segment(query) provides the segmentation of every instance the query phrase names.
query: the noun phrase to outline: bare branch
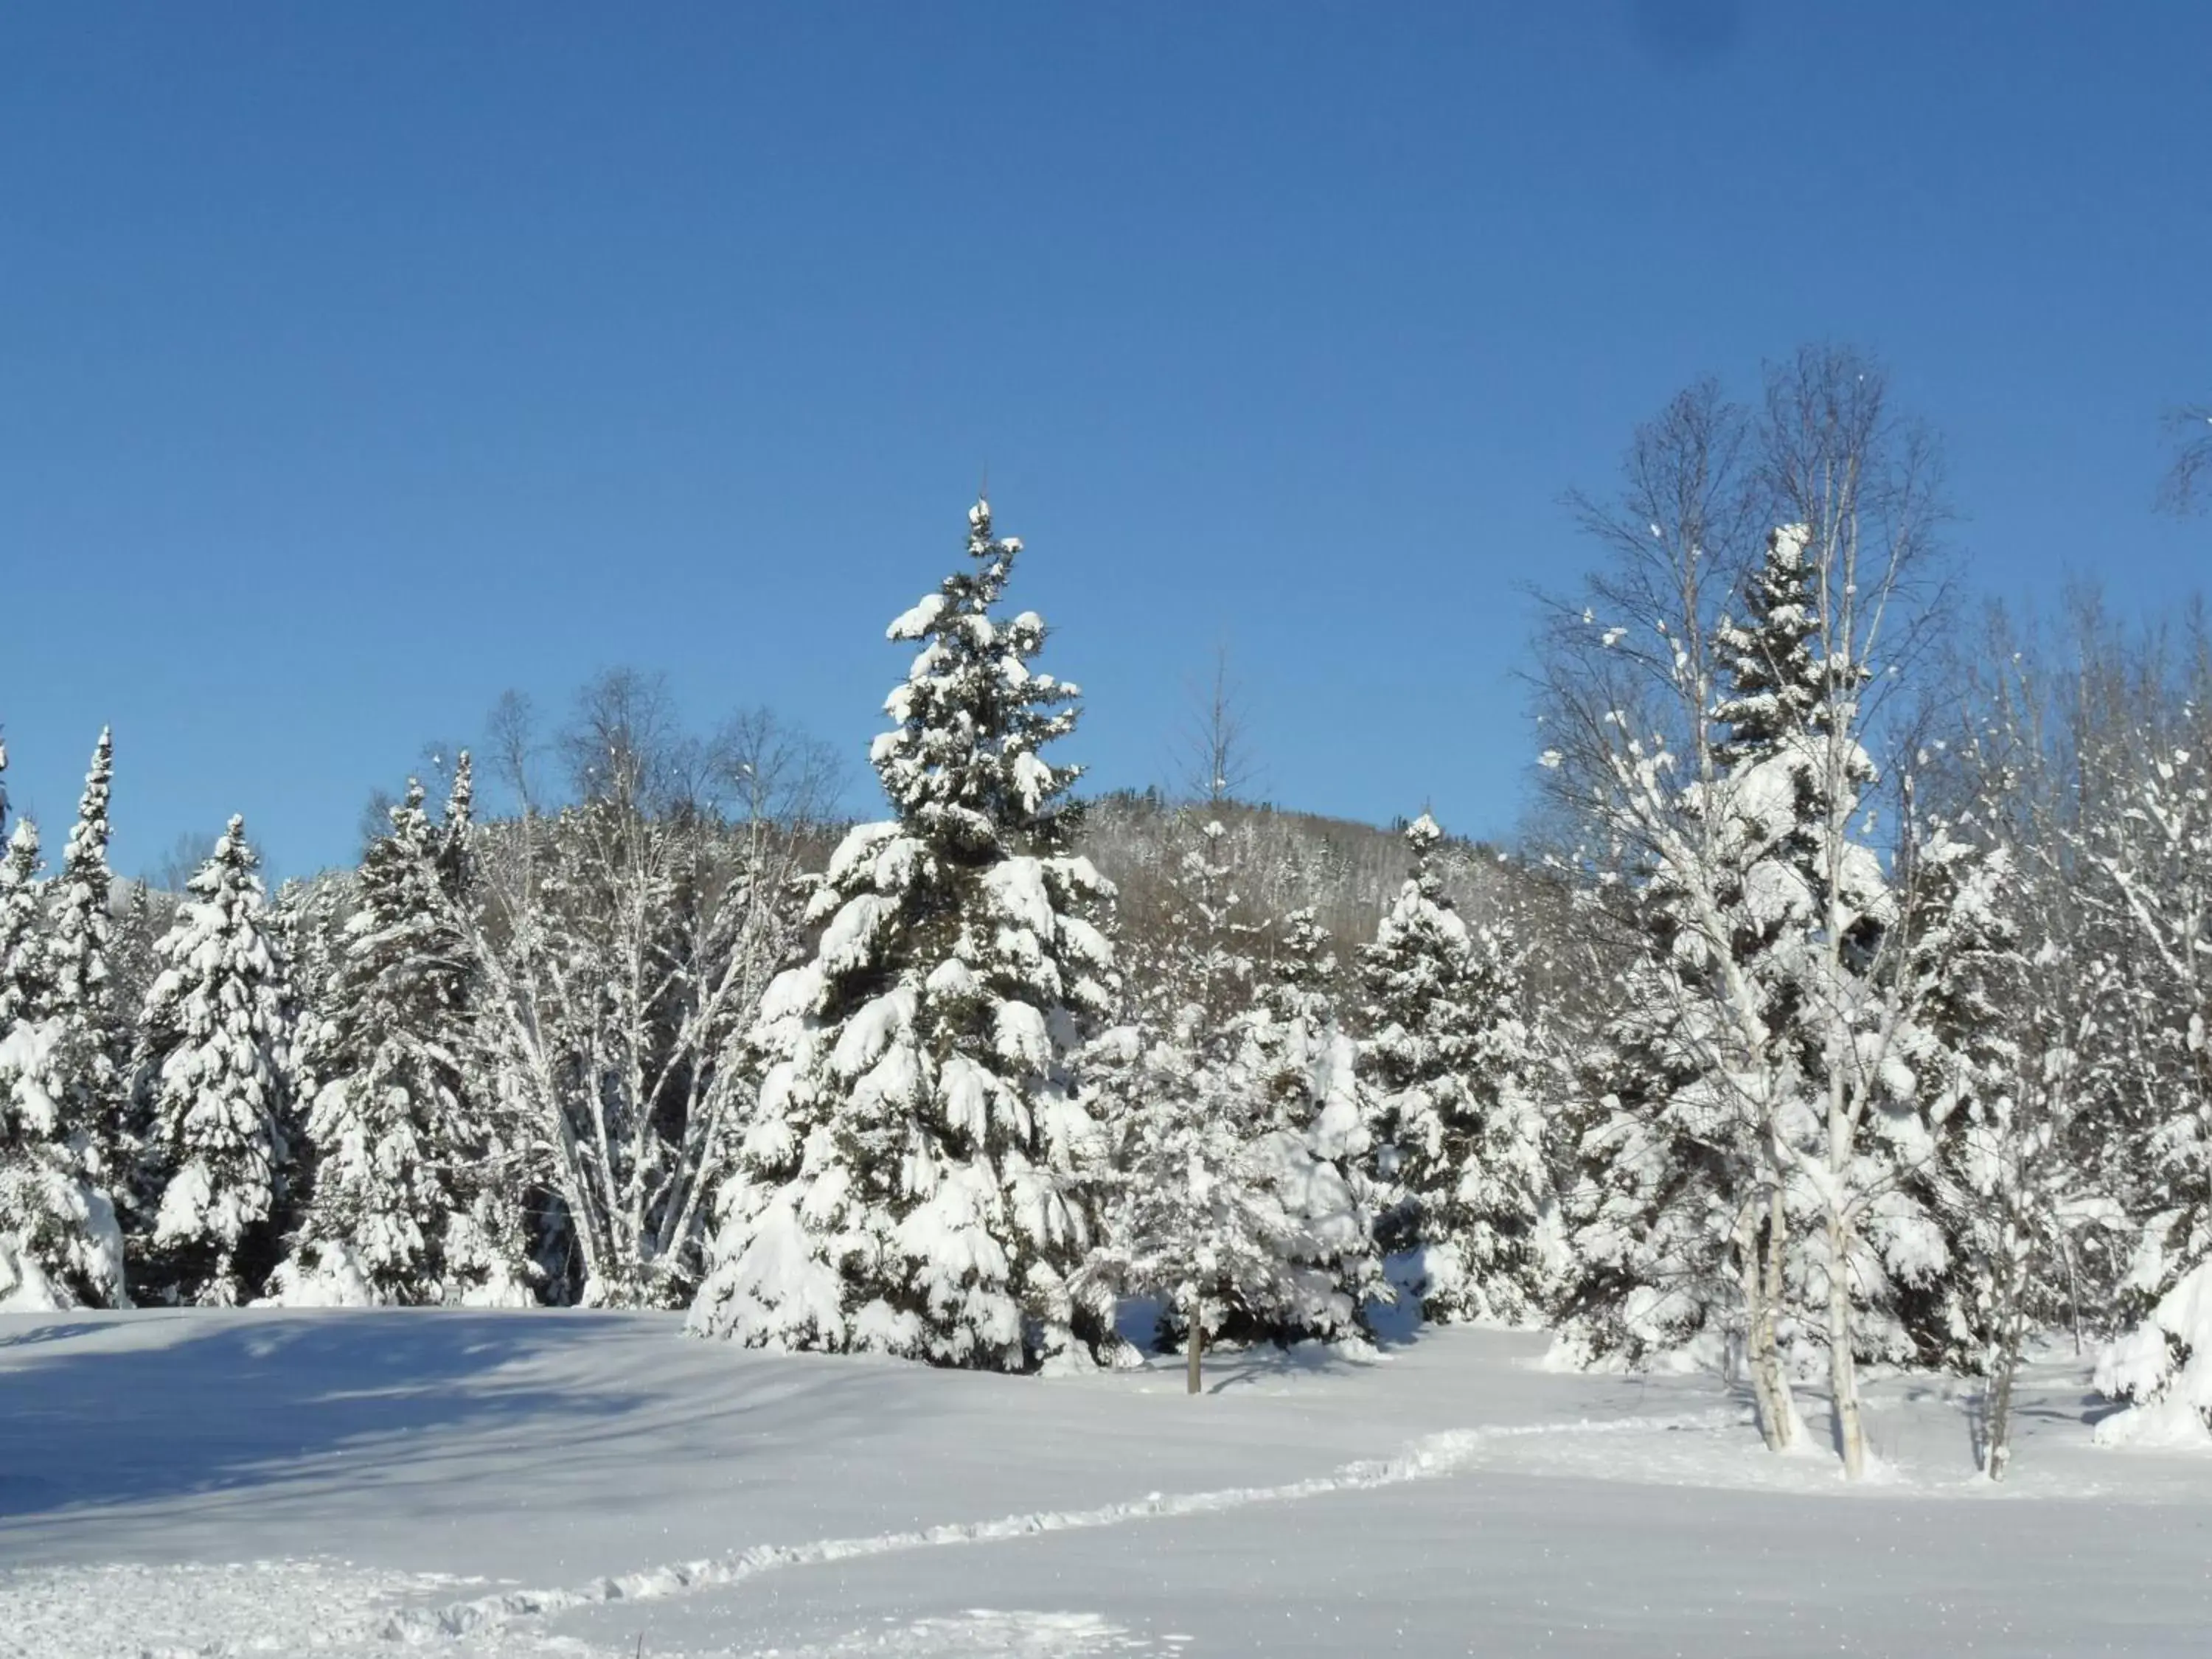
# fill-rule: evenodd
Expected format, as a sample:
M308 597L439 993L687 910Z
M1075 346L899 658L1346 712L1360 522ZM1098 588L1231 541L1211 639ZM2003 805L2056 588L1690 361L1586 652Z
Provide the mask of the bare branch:
M1189 707L1181 746L1185 788L1193 798L1212 806L1228 800L1249 799L1258 785L1241 687L1231 675L1228 647L1218 646L1211 680L1189 687Z
M2172 410L2166 422L2174 436L2176 447L2172 464L2160 486L2158 500L2160 508L2176 514L2189 514L2199 509L2212 495L2212 406L2200 404Z

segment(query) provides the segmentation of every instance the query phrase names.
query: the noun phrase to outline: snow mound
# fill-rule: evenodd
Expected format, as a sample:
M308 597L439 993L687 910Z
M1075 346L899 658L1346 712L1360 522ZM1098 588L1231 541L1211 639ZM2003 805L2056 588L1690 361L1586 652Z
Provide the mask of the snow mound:
M272 1272L268 1294L258 1305L299 1309L353 1308L375 1306L380 1299L353 1252L341 1243L325 1242L285 1261Z
M358 1620L363 1605L385 1605L441 1589L449 1595L460 1582L447 1575L371 1571L325 1560L276 1560L213 1565L113 1565L40 1572L0 1573L0 1600L7 1616L0 1624L0 1659L57 1659L57 1656L128 1656L130 1659L192 1659L239 1654L293 1655L328 1649L332 1630Z
M2097 1425L2095 1434L2100 1445L2212 1449L2212 1261L2191 1270L2162 1298L2142 1324L2108 1346L2100 1357L2094 1386L2108 1398L2129 1402L2129 1407Z
M18 1241L11 1236L0 1235L0 1313L29 1313L62 1311L72 1304L48 1279L34 1256L21 1249Z

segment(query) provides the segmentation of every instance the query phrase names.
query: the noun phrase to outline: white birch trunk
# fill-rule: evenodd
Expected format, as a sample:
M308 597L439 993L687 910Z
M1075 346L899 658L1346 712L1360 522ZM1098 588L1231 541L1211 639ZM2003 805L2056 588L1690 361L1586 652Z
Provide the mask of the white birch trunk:
M1865 1472L1865 1444L1853 1349L1853 1321L1849 1270L1850 1230L1838 1206L1831 1206L1827 1220L1827 1240L1830 1255L1827 1313L1831 1383L1836 1438L1846 1479L1857 1480Z

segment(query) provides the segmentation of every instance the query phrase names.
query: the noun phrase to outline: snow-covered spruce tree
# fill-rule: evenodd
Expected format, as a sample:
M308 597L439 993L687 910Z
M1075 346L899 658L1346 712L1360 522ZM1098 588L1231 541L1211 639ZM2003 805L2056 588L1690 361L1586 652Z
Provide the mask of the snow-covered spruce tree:
M2130 1323L2100 1354L2097 1388L2129 1407L2099 1424L2099 1439L2110 1443L2203 1445L2212 1440L2212 772L2202 708L2178 699L2179 708L2145 710L2087 750L2084 816L2075 832L2086 877L2080 890L2100 949L2123 968L2106 1044L2118 1051L2097 1111L2099 1134L2076 1154L2100 1165L2104 1185L2124 1211L2134 1237L2118 1298Z
M1912 850L1911 943L1904 970L1922 981L1915 1051L1908 1057L1929 1091L1936 1156L1901 1176L1905 1197L1936 1217L1945 1237L1946 1271L1910 1291L1905 1308L1921 1347L1947 1368L1981 1380L1984 1393L1975 1432L1978 1462L1993 1481L2003 1479L2009 1463L2014 1379L2032 1335L2063 1320L2072 1231L2103 1208L2087 1190L2074 1139L2075 1119L2091 1073L2081 1050L2110 995L2106 975L2077 957L2050 888L2021 873L2015 848L1985 826L1931 824ZM2034 860L2048 850L2024 844L2017 850ZM1977 828L1973 842L1955 830Z
M172 926L155 947L160 968L143 1015L136 1084L141 1126L141 1182L151 1220L140 1281L148 1297L206 1305L234 1305L258 1290L277 1260L277 1214L286 1195L290 1148L285 1124L292 1104L290 997L257 871L258 859L245 839L242 818L234 816L207 863L191 878Z
M1787 1237L1782 1186L1769 1150L1771 1124L1796 1085L1765 1016L1770 994L1740 953L1752 930L1741 913L1755 847L1731 800L1720 752L1728 733L1715 717L1729 665L1716 639L1730 596L1755 566L1746 556L1753 510L1737 460L1749 448L1750 418L1709 386L1682 394L1638 434L1627 458L1628 489L1617 510L1588 507L1585 520L1612 551L1577 601L1559 605L1546 642L1545 777L1571 836L1554 854L1598 951L1591 968L1613 976L1613 1014L1595 1018L1561 1068L1569 1098L1560 1125L1571 1273L1562 1295L1564 1347L1585 1358L1639 1364L1671 1351L1716 1364L1743 1352L1764 1439L1782 1450L1802 1436L1775 1334L1784 1300Z
M1107 1336L1103 1310L1072 1299L1067 1280L1093 1242L1092 1122L1080 1099L1073 1059L1112 1006L1112 947L1099 925L1113 890L1085 860L1066 852L1060 801L1078 774L1040 753L1076 723L1076 689L1029 666L1046 639L1037 615L995 616L1020 544L994 536L988 504L969 512L969 565L891 624L890 636L922 647L885 708L896 724L874 742L871 757L896 817L852 830L835 854L808 915L824 926L813 960L781 974L768 990L752 1040L767 1062L756 1109L720 1195L714 1264L694 1303L689 1328L764 1346L877 1350L946 1364L1024 1370Z
M498 1072L483 1007L486 986L478 933L470 925L482 909L482 886L474 811L473 765L465 749L457 755L441 820L429 847L444 927L442 948L454 952L468 970L453 980L449 1031L462 1112L452 1126L448 1186L456 1205L445 1224L442 1248L449 1296L476 1306L520 1306L534 1301L540 1272L531 1260L525 1194L532 1169L527 1130Z
M49 984L38 884L39 845L35 826L28 820L18 821L0 864L0 1306L27 1310L66 1305L66 1292L52 1285L41 1264L44 1254L29 1237L45 1206L36 1152L58 1124L58 1115L40 1081L51 1062L52 1026L46 1019Z
M153 948L166 927L165 919L156 913L152 889L145 881L131 881L121 915L114 918L109 962L112 986L112 1002L117 1014L120 1041L124 1046L118 1083L126 1139L131 1131L130 1056L137 1014L143 1007L158 969ZM118 1178L129 1186L127 1166Z
M63 1022L19 1022L0 1036L0 1307L42 1310L80 1306L127 1307L124 1237L90 1132L72 1122L65 1102L50 1091L47 1080L58 1075Z
M1713 715L1725 734L1715 750L1720 775L1710 793L1723 812L1733 858L1723 887L1732 927L1727 949L1759 1006L1751 1024L1763 1036L1773 1086L1748 1146L1752 1187L1765 1200L1738 1215L1740 1271L1757 1273L1761 1292L1746 1343L1759 1373L1777 1380L1794 1312L1809 1302L1803 1234L1815 1224L1784 1149L1787 1128L1805 1138L1812 1130L1824 1073L1826 1034L1807 1013L1807 945L1822 922L1823 837L1844 791L1853 796L1873 778L1871 758L1831 718L1834 696L1855 695L1863 684L1864 670L1846 665L1837 679L1820 654L1822 597L1808 550L1810 526L1793 524L1769 532L1763 559L1752 569L1741 620L1724 617L1716 632L1724 694ZM1711 1088L1710 1075L1692 1086L1691 1106ZM1864 966L1869 941L1861 939L1854 961ZM1826 766L1833 745L1841 767ZM1769 1382L1778 1397L1787 1382Z
M1370 1298L1391 1298L1375 1230L1391 1189L1374 1176L1370 1112L1358 1077L1356 1045L1341 1027L1331 985L1337 968L1328 937L1309 908L1284 918L1267 975L1253 1005L1242 1018L1239 1066L1259 1097L1257 1158L1296 1233L1290 1261L1306 1279L1300 1299L1276 1333L1278 1340L1346 1337L1364 1330Z
M471 1001L477 970L448 892L447 871L461 869L453 845L465 836L465 816L441 828L430 823L420 783L410 781L404 800L389 810L390 830L368 847L355 882L357 908L349 920L321 1005L301 1044L303 1071L315 1081L306 1133L313 1154L313 1184L291 1258L277 1270L274 1288L286 1303L526 1303L519 1225L485 1233L484 1166L499 1163L475 1053L478 1041Z
M112 878L107 861L112 768L112 736L105 727L100 734L58 877L52 885L51 966L54 1012L60 1024L50 1091L97 1161L96 1174L118 1181L130 1159L123 1076L129 1055L125 1025L116 1003L111 963Z
M0 1031L24 1021L40 1022L52 1012L52 979L40 879L40 841L34 822L21 818L9 836L4 857L0 857Z
M1578 1069L1589 1102L1576 1154L1581 1176L1572 1203L1577 1279L1566 1298L1568 1341L1591 1354L1617 1353L1637 1364L1671 1349L1715 1360L1741 1347L1769 1447L1786 1449L1802 1433L1784 1358L1789 1319L1804 1277L1777 1131L1808 1099L1805 1041L1790 1018L1803 1004L1796 973L1814 908L1798 775L1792 769L1805 712L1820 700L1803 631L1806 596L1800 537L1777 532L1747 581L1751 615L1741 624L1723 617L1702 637L1710 659L1679 650L1666 671L1685 707L1679 758L1665 732L1602 740L1592 805L1615 867L1589 890L1591 908L1621 928L1629 947L1616 1013ZM1626 731L1602 716L1590 726Z
M1856 483L1834 484L1832 469L1808 485L1818 517L1772 532L1752 586L1747 621L1721 628L1729 692L1716 714L1729 732L1721 750L1726 798L1747 844L1735 952L1762 991L1762 1018L1790 1085L1765 1127L1787 1203L1767 1218L1778 1230L1788 1210L1804 1218L1804 1298L1820 1308L1838 1436L1847 1474L1858 1476L1865 1460L1855 1372L1861 1352L1905 1358L1910 1342L1895 1313L1899 1284L1931 1277L1945 1265L1942 1234L1905 1176L1933 1157L1924 1094L1911 1059L1929 1047L1921 1018L1941 974L1911 967L1915 933L1905 902L1864 830L1877 769L1863 742L1873 652L1902 565L1893 551L1886 568L1868 558L1869 604L1861 608Z
M25 962L10 982L18 1018L0 1036L0 1232L12 1238L19 1297L57 1305L126 1306L123 1242L112 1191L123 1146L116 1049L118 1032L110 1002L106 955L109 878L105 858L111 749L103 732L59 878L40 894L51 913L37 939L36 966ZM24 933L40 920L22 914L36 900L13 858L4 877L9 932L18 942L10 956L21 961L29 949Z
M1346 1312L1331 1304L1338 1291L1328 1274L1299 1264L1317 1255L1285 1206L1271 1101L1249 1063L1257 1057L1246 1040L1255 995L1257 926L1248 918L1220 822L1188 818L1152 981L1133 997L1127 1022L1099 1037L1091 1057L1092 1081L1109 1140L1112 1172L1104 1229L1079 1281L1115 1294L1155 1294L1162 1299L1157 1340L1185 1348L1189 1391L1199 1391L1204 1347L1215 1338L1249 1340L1302 1334Z
M1531 1087L1537 1060L1518 1006L1516 950L1498 927L1470 928L1446 896L1434 861L1443 832L1425 812L1406 829L1413 871L1361 957L1368 1036L1360 1048L1360 1066L1374 1103L1374 1171L1400 1193L1378 1229L1401 1279L1432 1321L1485 1317L1522 1323L1547 1305L1551 1273L1539 1244L1550 1188L1541 1150L1542 1122Z

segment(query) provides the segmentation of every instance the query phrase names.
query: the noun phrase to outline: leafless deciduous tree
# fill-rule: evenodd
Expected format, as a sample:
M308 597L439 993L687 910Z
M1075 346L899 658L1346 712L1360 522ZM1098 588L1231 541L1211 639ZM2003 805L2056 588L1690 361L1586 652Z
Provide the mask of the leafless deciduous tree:
M1775 1332L1796 1281L1819 1293L1839 1452L1854 1477L1866 1459L1854 1364L1854 1279L1868 1265L1860 1234L1887 1164L1863 1157L1864 1134L1913 1108L1900 1094L1900 1054L1916 1030L1910 978L1886 965L1908 949L1910 909L1884 872L1873 820L1886 704L1918 641L1941 495L1933 447L1917 428L1893 416L1879 369L1850 352L1816 347L1769 371L1763 407L1749 415L1705 386L1684 394L1632 447L1622 511L1583 515L1615 556L1582 601L1556 605L1543 684L1547 766L1583 823L1598 908L1644 936L1637 995L1656 1009L1665 1047L1691 1073L1674 1128L1711 1139L1729 1206L1745 1346L1766 1438L1779 1449L1796 1437L1796 1416ZM1819 1249L1794 1267L1790 1231L1796 1212L1818 1216ZM1764 562L1753 568L1747 543L1759 526L1771 526Z
M1723 1114L1703 1135L1719 1200L1733 1209L1717 1255L1730 1264L1763 1437L1777 1450L1795 1443L1799 1422L1774 1334L1784 1288L1787 1222L1764 1134L1786 1097L1784 1061L1766 1027L1762 992L1736 959L1735 908L1741 855L1726 815L1710 810L1721 780L1719 703L1724 665L1715 641L1731 600L1741 594L1756 543L1757 496L1751 472L1753 417L1709 380L1686 390L1633 435L1616 506L1571 496L1581 523L1610 556L1577 596L1550 601L1537 691L1547 789L1573 839L1554 854L1571 867L1592 919L1630 969L1622 988L1677 1005L1661 1012L1699 1072L1723 1081ZM1666 957L1677 925L1705 939L1705 973L1685 977ZM1701 1271L1695 1242L1645 1264L1671 1280ZM1578 1047L1595 1035L1562 1025L1558 1036ZM1654 901L1681 918L1659 924ZM1707 1292L1676 1283L1667 1289L1696 1297Z
M663 684L619 670L586 686L569 723L540 744L524 700L504 698L494 715L490 755L520 808L482 833L482 904L470 923L483 965L502 1086L524 1124L538 1176L556 1198L574 1255L577 1295L589 1303L636 1305L678 1303L695 1279L704 1206L728 1134L749 1098L750 1074L739 1047L762 992L797 939L796 884L820 839L818 815L837 793L837 767L825 752L762 710L739 715L708 738L685 732ZM557 805L542 797L538 761L549 752L564 766L569 794Z
M1189 687L1188 714L1178 749L1185 788L1191 798L1215 807L1226 801L1249 799L1260 782L1242 690L1231 672L1228 647L1218 646L1210 678Z

